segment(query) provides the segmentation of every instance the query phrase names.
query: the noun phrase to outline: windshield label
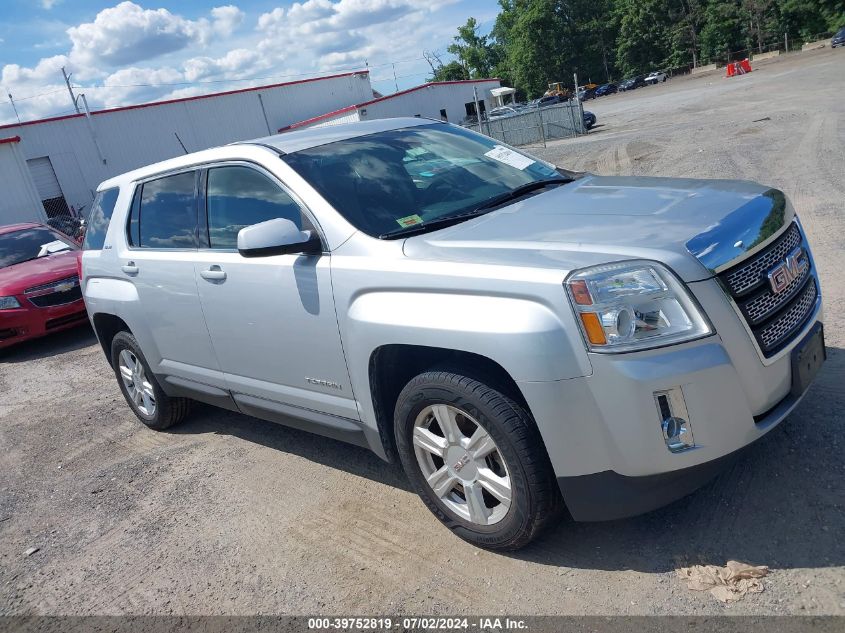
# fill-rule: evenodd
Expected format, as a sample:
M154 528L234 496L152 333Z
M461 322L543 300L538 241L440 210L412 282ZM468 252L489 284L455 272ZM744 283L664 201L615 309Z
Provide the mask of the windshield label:
M398 224L402 227L408 227L420 224L424 221L422 219L418 214L414 214L396 220Z
M493 149L485 153L486 156L520 170L524 170L535 162L534 160L503 146L497 145Z

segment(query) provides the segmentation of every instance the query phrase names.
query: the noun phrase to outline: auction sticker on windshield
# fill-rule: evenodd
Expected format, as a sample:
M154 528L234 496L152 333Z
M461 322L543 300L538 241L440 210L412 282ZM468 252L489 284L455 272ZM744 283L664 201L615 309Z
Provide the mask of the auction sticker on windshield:
M524 170L535 162L534 160L503 146L496 145L492 150L485 152L485 156L506 164L520 170Z
M396 220L399 225L403 227L408 227L420 224L424 221L422 219L418 214L414 214Z

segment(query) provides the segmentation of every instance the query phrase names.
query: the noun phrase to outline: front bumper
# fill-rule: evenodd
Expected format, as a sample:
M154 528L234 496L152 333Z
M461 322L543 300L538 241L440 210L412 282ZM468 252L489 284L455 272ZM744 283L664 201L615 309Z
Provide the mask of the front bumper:
M763 360L714 280L689 285L717 326L717 334L691 343L629 354L590 354L593 375L556 382L522 382L518 383L538 424L566 504L575 520L604 520L621 518L653 510L692 492L723 469L745 447L759 439L786 418L804 394L791 394L791 352L821 320L821 302L800 334L776 357ZM671 389L681 389L695 443L693 448L675 453L667 450L653 393Z
M748 450L750 443L733 452L697 465L657 474L631 477L611 471L605 471L588 475L557 478L559 487L572 517L578 521L600 521L620 519L638 515L660 508L693 492L724 471ZM801 400L802 396L789 395L768 414L757 421L757 425L768 431L785 419Z
M83 324L87 321L86 309L82 299L67 304L43 308L34 307L24 307L0 311L0 349L19 343ZM25 298L19 298L21 305L25 306Z

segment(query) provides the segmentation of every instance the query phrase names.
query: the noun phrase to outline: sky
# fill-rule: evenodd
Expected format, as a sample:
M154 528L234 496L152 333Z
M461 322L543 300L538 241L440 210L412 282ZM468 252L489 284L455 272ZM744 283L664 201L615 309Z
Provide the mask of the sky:
M370 68L372 88L386 94L423 83L430 71L422 52L434 51L443 55L459 27L470 15L480 22L482 31L490 30L498 10L497 0L305 0L295 3L278 0L235 1L232 5L216 0L139 0L106 2L91 0L0 0L0 124L17 121L7 94L11 93L22 121L74 112L60 68L66 68L76 93L84 93L92 110L234 89L353 70Z

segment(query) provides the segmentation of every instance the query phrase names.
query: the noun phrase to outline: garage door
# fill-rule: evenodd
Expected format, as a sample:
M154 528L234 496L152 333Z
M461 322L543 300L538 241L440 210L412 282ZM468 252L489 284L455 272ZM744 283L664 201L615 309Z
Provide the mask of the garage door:
M27 160L28 165L38 192L42 201L59 197L63 195L49 157L44 157Z
M27 160L27 164L32 175L35 186L43 205L48 218L55 218L61 216L71 216L70 211L64 197L49 157L48 156Z

